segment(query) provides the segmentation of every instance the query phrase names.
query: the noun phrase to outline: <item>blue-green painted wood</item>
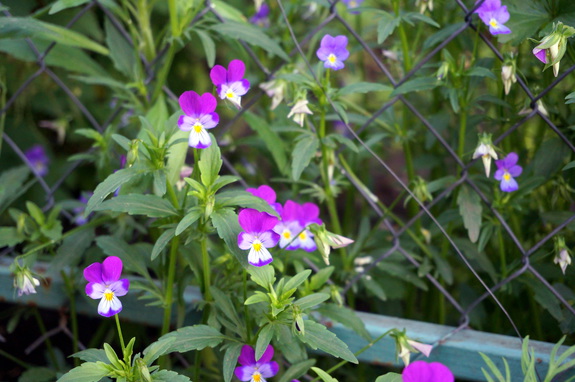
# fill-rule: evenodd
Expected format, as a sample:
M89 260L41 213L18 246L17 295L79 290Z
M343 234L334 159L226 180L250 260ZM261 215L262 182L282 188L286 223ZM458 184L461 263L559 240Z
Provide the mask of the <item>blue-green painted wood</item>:
M434 348L428 360L441 362L449 366L458 378L479 381L485 380L481 370L485 365L478 352L486 354L503 370L502 356L506 358L512 371L513 381L521 381L521 343L519 338L464 329L451 336L442 344ZM358 312L372 338L376 338L391 328L406 329L408 336L414 340L432 345L453 331L453 327L373 314ZM50 281L49 286L39 286L37 294L18 297L13 286L13 280L7 267L0 265L0 300L21 304L33 304L43 308L57 309L69 304L60 277L54 276ZM130 293L122 298L124 308L120 319L155 326L161 326L163 315L163 308L145 306L146 301L138 300L138 293ZM395 344L392 338L386 337L358 357L362 361L376 364L401 366L395 360ZM340 324L323 322L356 352L368 343L354 332ZM540 375L544 377L548 367L549 355L554 344L530 340L530 345L534 350L538 361L537 366ZM192 286L185 289L184 299L189 309L186 319L187 324L197 322L198 315L193 312L192 305L201 299L200 291ZM92 300L82 293L78 293L77 305L78 314L97 315L97 301ZM575 371L566 372L564 377L575 375ZM568 348L563 346L558 353L560 354ZM41 274L40 268L34 270Z

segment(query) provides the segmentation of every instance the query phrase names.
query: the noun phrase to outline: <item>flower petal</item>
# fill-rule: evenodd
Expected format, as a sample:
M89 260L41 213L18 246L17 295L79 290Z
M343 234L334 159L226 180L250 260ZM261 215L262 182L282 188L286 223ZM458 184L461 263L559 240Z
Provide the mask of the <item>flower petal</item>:
M253 366L247 365L248 366L243 366L237 367L234 369L234 373L237 378L241 381L245 382L247 381L251 381L252 377L255 372L255 368Z
M251 346L247 345L243 345L241 351L239 358L238 356L238 361L241 365L246 366L251 366L255 365L256 362L255 357L255 351Z
M103 261L102 266L102 280L105 284L109 284L112 282L119 280L122 272L123 265L122 261L119 257L115 256L109 256Z
M497 180L502 180L503 178L504 173L505 175L505 170L503 169L499 169L495 172L494 177ZM498 162L497 160L496 162Z
M102 298L105 289L106 289L104 285L100 283L91 282L86 285L85 290L86 293L90 298L94 299L98 299Z
M109 301L103 296L98 306L98 313L105 317L110 317L118 313L122 310L122 305L120 300L116 296L112 296L112 300Z
M210 77L214 85L217 86L227 82L227 73L226 69L222 66L220 65L216 65L211 69L210 73Z
M200 98L199 96L199 101L201 108L200 112L197 114L209 114L214 112L216 108L217 104L217 101L215 97L210 93L203 93Z
M202 125L204 129L210 129L216 127L219 122L219 116L218 114L214 112L215 113L211 113L204 115L202 115L199 121Z
M262 246L258 252L252 247L248 255L248 263L254 266L259 267L266 265L272 262L273 258L270 253L266 248Z
M518 165L515 165L508 169L510 175L513 177L517 177L517 176L521 175L522 171L522 167Z
M194 117L200 114L202 110L202 106L200 102L200 96L196 92L192 91L183 92L179 98L179 102L180 106L184 112L186 114L190 116Z
M510 168L517 164L518 159L518 155L514 152L511 152L503 159L504 161L505 168L509 169Z
M514 178L509 178L509 180L507 180L503 179L500 184L500 189L504 192L512 192L518 190L518 184L515 180Z
M83 274L85 279L90 282L95 283L103 283L102 276L102 264L100 263L92 263L92 264L85 268Z
M274 355L274 349L272 345L268 345L262 356L256 361L261 364L267 363L271 361ZM267 376L263 376L267 378L272 376L274 375Z
M262 233L258 236L264 247L269 248L271 248L277 245L277 244L280 239L280 235L275 232L271 231L267 231Z
M243 250L247 250L251 248L251 245L255 238L251 233L243 232L242 232L238 234L237 243L238 241L238 247Z
M429 363L422 361L415 361L408 366L403 370L402 377L403 382L454 382L454 376L447 366L437 362Z
M110 290L112 290L116 296L123 296L127 294L129 289L130 283L131 282L127 279L122 279L120 280L110 284L109 286Z
M545 64L547 63L546 54L546 49L542 49L534 48L532 51L532 52L536 57L538 59Z
M242 80L244 76L245 70L245 65L243 61L238 59L235 59L230 62L228 66L227 81L229 83L230 83Z
M263 378L270 378L276 375L279 369L279 365L274 361L270 362L269 362L262 364L259 368L259 370Z
M198 134L198 145L195 147L199 149L204 149L210 146L212 142L209 133L204 129L202 129Z
M238 220L240 225L244 230L246 232L259 233L271 230L274 228L278 221L276 217L270 215L264 212L260 212L256 210L252 209L244 209L239 213Z

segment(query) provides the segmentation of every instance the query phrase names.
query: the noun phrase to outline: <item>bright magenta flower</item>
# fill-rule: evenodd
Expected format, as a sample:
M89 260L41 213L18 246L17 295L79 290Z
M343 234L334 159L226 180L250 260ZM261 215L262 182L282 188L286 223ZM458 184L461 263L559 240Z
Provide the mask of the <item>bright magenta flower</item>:
M241 109L241 97L246 94L250 87L249 81L243 78L245 73L245 65L243 61L237 59L230 61L227 71L222 65L215 65L210 72L210 77L217 88L218 96L222 99L227 99L239 109Z
M98 308L98 313L105 317L110 317L118 313L122 310L122 304L117 297L127 295L130 283L128 279L120 279L123 266L122 260L118 257L114 256L109 256L101 263L93 263L84 269L84 276L88 283L85 289L87 295L93 299L101 299Z
M245 345L241 348L241 353L237 361L243 366L236 367L234 371L237 378L241 381L248 382L246 381L255 382L266 382L266 378L270 378L276 375L279 369L277 362L271 360L274 354L274 348L269 344L263 355L257 361L255 358L255 351L251 346Z
M178 121L178 127L184 131L190 131L189 140L189 146L195 148L203 149L209 147L212 142L209 134L207 130L216 127L219 121L219 115L214 112L217 106L217 102L214 96L208 92L200 96L195 91L185 91L179 98L179 104L185 114L180 117Z
M422 361L416 361L408 365L403 371L402 376L403 382L454 382L454 376L447 366L437 362L429 363Z

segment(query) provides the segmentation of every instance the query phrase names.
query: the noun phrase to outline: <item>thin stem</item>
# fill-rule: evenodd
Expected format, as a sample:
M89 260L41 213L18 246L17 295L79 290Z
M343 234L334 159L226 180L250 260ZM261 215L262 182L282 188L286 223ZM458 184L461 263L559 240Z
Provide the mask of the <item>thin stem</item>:
M243 308L244 308L245 323L246 327L247 337L247 343L251 343L251 336L252 332L251 323L248 306L244 304ZM247 273L246 269L243 269L243 296L245 302L247 299Z
M180 34L180 31L178 19L178 15L176 1L174 0L168 0L169 13L171 30L173 38L178 38Z
M411 54L409 50L409 42L403 24L400 22L398 26L399 36L400 34L401 45L403 57L404 71L407 74L411 68ZM395 0L394 3L394 11L396 16L399 16L399 0Z
M122 353L124 357L125 354L125 345L123 336L120 323L118 314L117 314L113 317L115 317L115 320L118 332L118 335L122 349Z
M500 263L501 279L505 278L507 274L506 263L506 255L505 251L504 240L501 226L499 226L498 229L499 253L500 251Z
M65 284L66 290L69 300L69 305L71 322L73 339L72 345L73 347L73 352L76 353L79 351L78 326L76 306L75 291L72 274L71 273L69 278L63 270L61 274ZM74 358L74 366L79 366L81 361L77 358Z
M28 369L32 366L28 364L15 357L12 355L1 349L0 350L0 356L2 356L8 359L22 367L26 369Z
M60 371L60 367L53 348L50 338L46 335L47 331L38 309L37 307L34 307L33 311L39 328L42 335L45 339L44 341L48 349L49 356L56 369Z
M212 300L210 289L211 285L211 276L210 261L209 254L207 248L207 237L204 233L202 236L200 244L201 244L202 262L203 273L204 279L204 297L207 302Z
M140 28L144 41L144 54L148 60L152 60L155 56L155 46L151 28L150 24L149 11L148 13L149 8L147 0L140 0L138 6L137 15Z
M459 138L458 155L461 160L463 160L463 158L465 151L465 142L467 122L467 113L466 106L462 104L461 107L461 113L459 131Z
M172 239L170 253L169 257L168 272L168 277L166 283L166 291L164 305L164 313L162 329L161 334L164 335L168 333L170 328L172 307L173 303L173 293L175 278L176 269L177 257L179 242L179 237L177 236Z

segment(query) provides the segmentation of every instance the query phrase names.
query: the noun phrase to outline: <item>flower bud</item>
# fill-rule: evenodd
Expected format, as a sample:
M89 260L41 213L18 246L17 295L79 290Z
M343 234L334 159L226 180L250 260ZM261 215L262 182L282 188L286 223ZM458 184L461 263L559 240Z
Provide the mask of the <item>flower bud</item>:
M570 252L565 244L565 240L563 236L557 236L553 239L555 240L554 246L556 255L555 254L554 263L559 265L564 275L568 265L570 265L572 260L571 261Z
M296 102L290 111L287 117L291 118L303 128L304 120L306 114L311 115L314 113L308 108L308 102L306 98L300 99L296 101Z
M515 63L514 61L512 62L506 62L502 67L501 76L504 87L505 93L506 95L509 94L510 89L512 84L516 82L516 75L515 77L516 71Z
M397 357L401 358L405 365L408 366L410 362L410 354L419 352L423 354L428 358L434 346L417 342L410 339L406 335L405 331L400 332L396 331L390 335L395 338L396 342L396 353Z
M492 142L492 135L487 133L479 134L479 144L475 150L472 158L475 159L481 156L484 166L486 175L489 179L491 163L492 159L498 159L498 156L494 149Z
M542 39L539 43L531 52L541 61L545 64L544 70L552 66L553 68L554 76L557 77L559 70L560 62L566 51L567 39L575 35L575 28L567 26L560 22L558 22L554 27L553 32Z
M36 294L35 287L40 285L39 280L32 276L31 272L27 266L20 266L18 262L16 261L12 264L11 269L14 273L14 286L17 290L19 298L23 294L29 295L30 294Z

